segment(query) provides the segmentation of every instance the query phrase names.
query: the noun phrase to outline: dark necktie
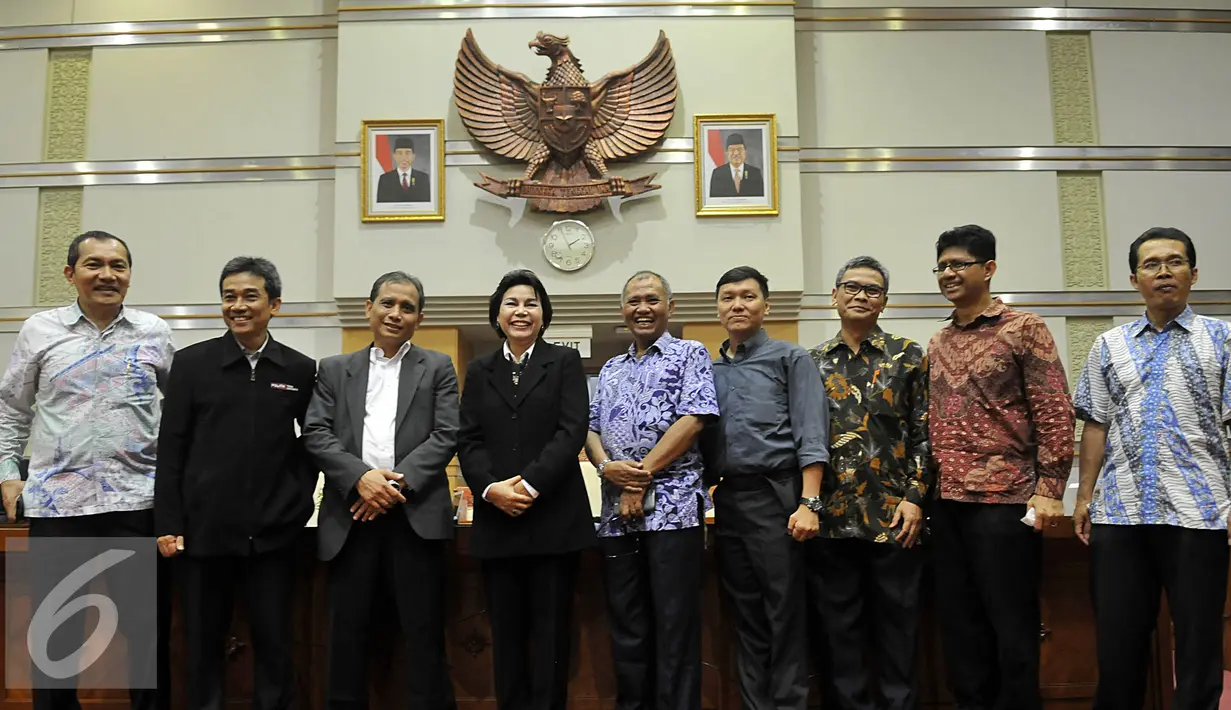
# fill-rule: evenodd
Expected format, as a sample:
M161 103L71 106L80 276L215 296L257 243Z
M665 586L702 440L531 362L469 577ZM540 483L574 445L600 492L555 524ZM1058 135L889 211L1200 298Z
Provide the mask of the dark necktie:
M402 175L402 186L404 190L408 190L409 186L408 185L408 181L407 176L404 172Z

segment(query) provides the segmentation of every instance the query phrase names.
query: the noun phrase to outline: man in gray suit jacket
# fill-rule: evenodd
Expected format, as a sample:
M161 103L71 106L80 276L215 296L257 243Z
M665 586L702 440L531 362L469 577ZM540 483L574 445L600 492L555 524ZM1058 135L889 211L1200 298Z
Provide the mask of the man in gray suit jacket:
M359 352L327 358L320 363L316 388L308 410L304 432L305 445L326 477L323 500L318 518L318 555L329 564L330 640L326 706L331 710L366 710L369 633L374 608L387 615L392 603L407 641L409 706L429 710L456 708L447 669L444 635L445 540L453 538L453 514L445 468L456 452L459 408L457 377L448 355L414 346L410 340L422 319L423 289L419 279L402 272L392 272L377 278L365 307L374 343Z

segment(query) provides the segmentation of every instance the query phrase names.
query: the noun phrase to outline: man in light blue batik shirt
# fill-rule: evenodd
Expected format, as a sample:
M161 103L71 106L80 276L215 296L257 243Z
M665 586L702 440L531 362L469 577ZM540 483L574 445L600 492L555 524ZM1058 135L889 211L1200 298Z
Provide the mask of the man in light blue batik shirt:
M123 306L130 280L131 254L125 242L109 233L95 231L80 235L69 245L65 277L78 291L75 303L33 315L23 324L9 367L0 380L0 491L9 521L14 519L19 495L23 501L31 538L149 538L153 547L153 510L156 449L160 411L158 393L167 380L174 351L169 326L156 316ZM45 684L33 690L34 710L78 710L75 689L48 689ZM132 690L133 708L143 710L166 706L166 659L159 659L160 690ZM130 662L148 667L152 650L130 642ZM124 574L107 575L108 592L123 596ZM20 481L19 460L28 443L31 457L27 482ZM159 626L164 629L170 615L165 592L160 595ZM135 664L131 672L145 674ZM36 667L36 687L42 683Z
M1197 315L1188 306L1189 291L1198 278L1195 246L1185 233L1175 228L1152 228L1130 245L1130 282L1143 296L1147 309L1144 317L1100 335L1092 348L1073 400L1079 418L1085 421L1080 453L1080 490L1073 520L1078 534L1091 548L1091 587L1095 610L1100 680L1094 703L1095 710L1117 710L1142 707L1152 631L1156 622L1162 590L1166 592L1174 626L1176 647L1176 687L1171 706L1176 710L1207 710L1217 707L1222 689L1222 613L1228 576L1229 510L1231 506L1231 453L1227 428L1231 421L1231 323Z
M601 519L598 534L604 555L616 688L616 710L699 710L701 698L701 654L700 589L702 576L704 496L702 490L703 463L697 439L707 421L719 414L710 356L702 343L674 338L666 329L675 305L667 281L652 272L638 272L625 283L622 314L634 340L627 353L612 358L603 366L591 405L586 451L603 479Z

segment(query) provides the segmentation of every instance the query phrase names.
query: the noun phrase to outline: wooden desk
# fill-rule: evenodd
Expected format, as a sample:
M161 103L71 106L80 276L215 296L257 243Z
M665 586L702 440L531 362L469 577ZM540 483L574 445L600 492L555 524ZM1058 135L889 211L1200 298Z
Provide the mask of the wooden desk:
M1046 708L1089 708L1097 680L1093 617L1088 594L1088 553L1067 526L1049 530L1045 540L1040 641L1042 648L1041 685ZM478 563L467 554L469 530L462 526L450 552L451 581L447 631L448 652L459 710L486 710L495 708L491 671L491 643ZM575 609L573 669L570 688L572 710L609 709L615 704L600 555L593 549L583 556ZM299 699L307 710L322 708L326 660L325 567L313 558L315 529L307 528L298 542L300 586L294 604ZM703 586L703 707L709 710L739 710L730 613L720 593L712 548L707 548ZM403 707L405 667L399 642L378 614L379 633L373 643L370 667L374 708ZM944 663L930 598L930 579L924 578L925 602L921 629L920 690L923 707L948 707L951 703L944 679ZM237 607L228 648L228 706L250 708L252 655L243 608ZM1147 708L1161 710L1169 707L1170 683L1158 683L1159 678L1171 679L1171 629L1164 610L1156 637L1157 659L1152 668ZM177 612L172 631L172 659L176 710L184 709L182 631ZM126 692L82 691L92 710L117 710L128 705ZM0 710L29 710L29 691L6 689L0 701ZM5 647L0 645L0 665L28 673L28 659L4 657ZM820 708L819 673L812 664L812 704ZM24 526L0 526L0 538L26 535Z

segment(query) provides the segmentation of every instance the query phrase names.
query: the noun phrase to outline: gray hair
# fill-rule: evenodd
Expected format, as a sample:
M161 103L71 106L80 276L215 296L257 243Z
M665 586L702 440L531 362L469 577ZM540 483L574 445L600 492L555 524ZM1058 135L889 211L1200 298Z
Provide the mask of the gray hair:
M232 259L223 267L219 280L219 289L221 293L224 280L233 275L246 273L263 278L264 282L264 288L270 301L281 298L282 292L282 284L280 276L274 264L268 260L260 257L240 256Z
M370 294L369 300L375 302L382 286L388 283L399 284L409 284L414 286L418 294L418 301L417 305L419 312L423 311L425 300L425 293L421 282L418 278L403 271L394 271L382 275L373 283Z
M888 292L890 279L888 269L880 262L876 259L872 257L864 255L853 258L848 261L839 269L835 278L835 288L842 283L844 276L848 270L856 268L865 268L877 271L881 276L884 282L885 291Z
M621 295L621 302L627 293L629 285L637 281L652 279L657 279L663 287L668 301L673 300L673 294L672 289L668 281L664 277L657 273L649 270L641 270L632 275L625 283Z

